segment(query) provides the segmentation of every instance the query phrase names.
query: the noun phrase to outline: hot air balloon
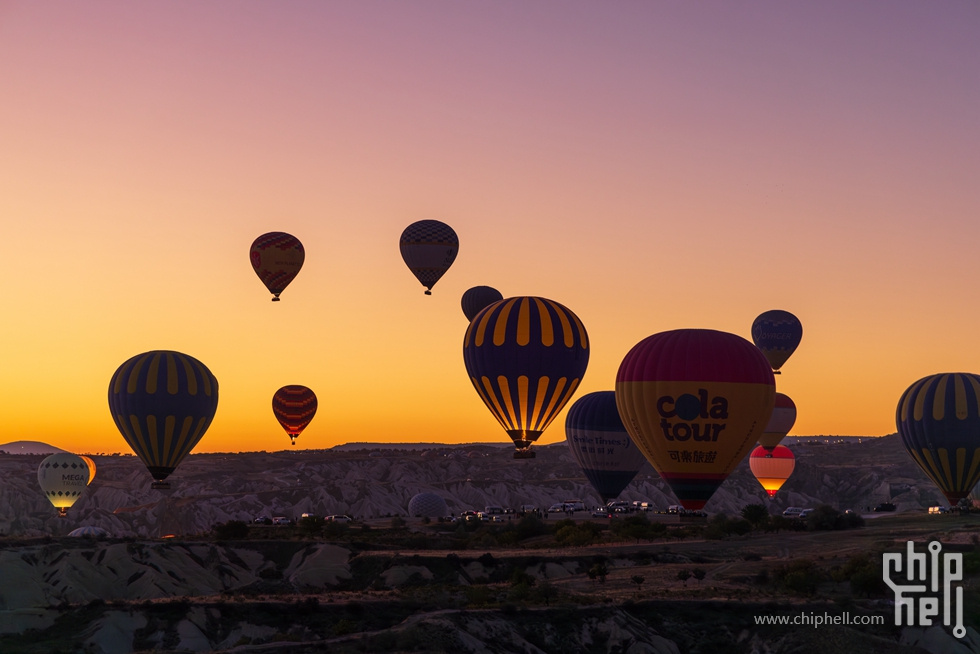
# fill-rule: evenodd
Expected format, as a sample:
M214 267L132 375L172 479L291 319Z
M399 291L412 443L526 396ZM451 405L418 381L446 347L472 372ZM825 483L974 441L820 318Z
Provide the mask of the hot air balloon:
M250 259L254 270L262 282L273 295L272 301L280 301L280 295L298 274L305 260L305 250L302 244L296 237L284 232L269 232L258 237L252 244L250 250Z
M780 374L779 369L793 353L797 349L803 334L802 325L797 317L791 313L781 310L770 310L758 316L753 323L751 331L753 340L756 345L763 353L770 364L775 374Z
M446 501L440 496L431 492L423 492L413 496L408 503L408 515L412 517L425 517L436 519L448 517L450 514Z
M272 400L272 407L275 417L289 436L293 445L297 436L304 430L314 417L317 409L317 398L313 391L306 386L298 385L287 385L276 391Z
M770 453L762 446L755 448L750 455L749 460L750 470L768 494L771 499L790 476L795 468L795 457L790 449L781 445L776 445Z
M737 335L707 329L681 329L652 335L636 344L624 358L617 373L616 398L620 415L631 437L687 510L699 510L736 466L751 450L769 419L774 404L775 384L770 366L758 348Z
M777 392L775 396L774 408L770 418L758 441L761 446L771 453L792 428L797 416L797 410L794 401L784 394Z
M85 461L80 457L74 454L66 452L60 452L46 457L41 463L37 471L39 485L52 505L59 510L59 516L64 517L67 511L79 498L85 490L90 476L89 469Z
M980 375L969 373L941 373L925 377L915 382L903 393L897 407L896 418L898 431L909 454L945 496L952 507L967 496L980 479Z
M534 453L529 449L574 394L586 370L589 358L589 340L583 324L573 312L557 302L540 297L520 296L499 301L483 309L471 322L464 336L463 359L472 384L488 408L515 443L514 458L534 458Z
M90 484L95 477L96 473L96 465L94 461L91 457L84 455L79 455L81 459L85 462L89 470L89 476L87 484Z
M572 404L565 418L566 441L573 456L605 504L618 497L629 484L646 461L645 457L632 441L619 416L614 391L598 391L582 396Z
M165 480L200 440L208 428L216 411L218 400L218 382L206 366L195 358L175 351L157 350L137 355L124 362L113 375L109 383L108 396L109 407L114 421L124 438L148 469L154 480L153 488L165 489L171 487Z
M502 294L497 290L488 286L476 286L467 290L463 295L461 299L461 307L466 318L470 321L484 308L497 301L503 299Z
M411 271L426 289L425 294L431 296L431 289L453 263L458 253L459 244L457 235L450 226L436 220L422 220L411 224L401 234L399 246L403 260Z

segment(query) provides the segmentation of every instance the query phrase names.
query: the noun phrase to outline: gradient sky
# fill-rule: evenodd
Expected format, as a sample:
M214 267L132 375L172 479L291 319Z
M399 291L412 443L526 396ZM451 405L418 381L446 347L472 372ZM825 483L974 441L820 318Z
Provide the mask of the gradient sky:
M107 382L120 363L143 350L176 349L202 360L220 381L219 411L196 451L276 450L290 447L271 410L271 395L282 384L305 384L318 393L320 410L296 448L320 448L353 441L508 441L475 392L463 368L461 294L472 285L493 285L505 295L542 295L576 311L592 337L591 363L578 394L612 389L620 360L636 342L657 331L696 326L749 335L753 319L768 308L791 310L804 323L804 341L777 378L777 388L795 399L800 415L792 434L881 435L894 432L896 400L912 381L942 371L980 372L977 246L980 230L980 3L962 2L295 2L38 3L0 0L0 209L4 246L0 442L35 439L77 452L129 451L108 413ZM428 217L452 224L462 242L456 263L428 297L400 259L397 240L404 226ZM272 303L247 260L251 240L267 231L289 231L305 243L306 265L278 303ZM539 442L563 440L563 412Z

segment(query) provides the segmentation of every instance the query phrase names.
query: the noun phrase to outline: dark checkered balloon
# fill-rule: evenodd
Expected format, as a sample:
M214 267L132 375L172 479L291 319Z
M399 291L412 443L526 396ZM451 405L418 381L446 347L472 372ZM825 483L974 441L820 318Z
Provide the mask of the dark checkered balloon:
M414 223L405 228L401 236L399 246L404 261L411 271L426 289L425 294L431 294L431 289L453 263L458 253L459 244L457 235L450 226L436 220L423 220Z

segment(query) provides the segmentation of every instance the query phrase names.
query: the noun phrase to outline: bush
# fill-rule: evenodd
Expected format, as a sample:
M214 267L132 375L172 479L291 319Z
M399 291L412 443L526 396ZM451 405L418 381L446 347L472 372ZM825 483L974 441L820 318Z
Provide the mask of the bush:
M839 530L864 526L864 520L859 514L843 514L839 511L831 506L825 504L817 506L811 514L806 519L806 528L811 531L816 530Z
M745 506L741 511L741 516L755 528L763 527L768 523L770 518L768 510L765 505L756 503Z
M213 532L217 540L238 540L247 538L249 531L249 527L244 521L236 520L232 520L225 523L218 524L213 527Z

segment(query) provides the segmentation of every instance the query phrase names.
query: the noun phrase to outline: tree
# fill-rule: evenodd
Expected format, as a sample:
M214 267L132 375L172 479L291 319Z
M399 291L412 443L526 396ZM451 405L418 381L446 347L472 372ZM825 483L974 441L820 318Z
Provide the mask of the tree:
M639 593L642 585L645 581L645 577L641 575L633 575L631 578L631 582L636 585L637 589L637 593Z
M741 515L746 520L755 528L760 528L765 526L769 521L769 512L765 505L757 503L755 504L750 504L742 508Z
M311 515L300 518L298 522L298 530L304 535L310 537L316 537L321 533L326 522L324 518L320 516Z
M595 563L588 571L587 573L590 579L594 580L598 578L600 583L604 583L605 579L608 574L608 569L604 563Z
M692 574L699 584L704 579L706 575L706 571L701 568L695 568L692 570Z
M677 574L677 579L682 581L686 585L687 580L692 576L691 571L687 569L680 569Z

